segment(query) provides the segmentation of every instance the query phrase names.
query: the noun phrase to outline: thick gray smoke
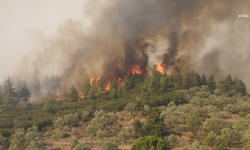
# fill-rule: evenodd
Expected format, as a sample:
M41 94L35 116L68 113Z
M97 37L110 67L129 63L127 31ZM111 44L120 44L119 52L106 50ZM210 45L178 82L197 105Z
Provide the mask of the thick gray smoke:
M83 81L91 77L96 77L104 74L116 78L121 77L128 72L131 66L135 65L139 66L143 73L148 74L160 62L164 62L166 72L171 73L181 72L184 75L192 70L209 75L213 73L218 77L223 74L230 74L244 79L248 83L250 80L246 73L250 72L249 59L250 55L249 46L250 18L237 18L242 13L250 15L249 9L250 5L250 0L161 0L90 0L83 8L83 16L87 17L91 20L91 24L88 28L79 20L66 20L57 31L55 37L51 38L47 38L39 37L41 50L30 58L26 58L20 66L19 74L37 76L43 76L46 74L59 74L63 80L69 83L73 83L77 80Z

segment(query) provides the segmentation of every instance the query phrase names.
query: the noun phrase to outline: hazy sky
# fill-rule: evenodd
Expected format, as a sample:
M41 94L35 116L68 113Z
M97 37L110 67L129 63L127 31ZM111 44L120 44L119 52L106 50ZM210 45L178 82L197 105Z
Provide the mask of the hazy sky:
M73 19L77 19L82 18L82 13L83 5L85 0L73 0L75 1L67 0L1 0L0 3L0 66L1 70L0 75L0 81L4 80L8 76L16 69L22 57L29 54L36 48L34 44L35 42L33 38L32 39L32 34L38 33L42 33L43 35L48 37L51 36L58 27L65 20L69 18Z

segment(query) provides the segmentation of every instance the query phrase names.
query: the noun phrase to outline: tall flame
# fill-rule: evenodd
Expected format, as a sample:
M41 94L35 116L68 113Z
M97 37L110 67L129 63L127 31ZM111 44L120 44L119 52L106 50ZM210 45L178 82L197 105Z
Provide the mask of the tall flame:
M166 65L165 64L161 62L157 64L157 71L161 73L162 75L164 72L164 68L162 68Z

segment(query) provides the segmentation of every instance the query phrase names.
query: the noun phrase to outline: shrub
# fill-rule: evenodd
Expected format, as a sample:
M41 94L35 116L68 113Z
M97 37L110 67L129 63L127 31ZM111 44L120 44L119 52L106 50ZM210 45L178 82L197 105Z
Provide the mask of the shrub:
M62 129L63 125L64 127L65 122L63 118L61 117L60 117L55 120L53 120L53 125L58 128Z
M146 137L141 137L133 143L132 148L131 146L131 150L143 150L147 149L147 150L151 149L158 150L170 150L170 148L169 148L167 143L165 142L160 138L153 136L144 136Z
M82 119L83 121L87 121L89 114L89 112L87 111L83 111L82 114Z
M134 120L132 124L134 128L134 129L137 133L142 126L141 122L138 120Z
M131 133L132 133L133 129L130 127L129 126L126 130L126 132Z
M77 138L75 137L71 137L69 140L69 145L72 149L73 148L79 143Z
M126 132L121 131L121 133L120 131L117 135L118 138L124 142L129 139L129 134Z
M73 150L91 150L91 148L89 144L82 143L78 143L74 148Z
M169 145L171 145L172 148L177 145L178 145L179 141L178 143L178 136L177 136L173 134L172 133L169 137L168 135L167 143L168 141Z
M69 127L70 127L74 126L72 125L76 123L79 117L78 113L74 113L76 114L69 114L64 116L64 120L65 124L69 125Z
M74 135L76 133L77 129L78 128L74 127L71 129L71 133Z
M97 133L97 137L103 139L105 137L109 137L110 135L108 131L104 130L102 131L100 128Z
M118 145L117 144L113 139L114 138L110 138L104 137L106 138L102 138L104 139L98 143L98 145L100 148L100 150L117 150L118 149Z

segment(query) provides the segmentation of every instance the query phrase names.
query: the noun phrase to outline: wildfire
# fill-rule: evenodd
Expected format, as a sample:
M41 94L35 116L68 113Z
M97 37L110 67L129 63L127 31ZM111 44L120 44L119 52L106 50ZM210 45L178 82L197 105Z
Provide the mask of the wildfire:
M100 78L101 77L96 77L98 78L90 78L90 86L94 81L94 83L99 90L98 80L99 82Z
M158 63L157 67L157 71L161 73L162 75L164 72L164 68L162 68L166 65L165 64L161 62L162 63Z
M57 99L54 100L57 101L66 100L65 96L64 98L61 98L61 93L62 92L58 91Z
M111 81L110 79L107 87L105 87L105 91L103 91L103 93L109 91L111 86Z
M128 72L129 75L129 73L136 74L134 73L138 74L142 74L142 72L139 66L135 65L133 67L132 65Z

